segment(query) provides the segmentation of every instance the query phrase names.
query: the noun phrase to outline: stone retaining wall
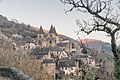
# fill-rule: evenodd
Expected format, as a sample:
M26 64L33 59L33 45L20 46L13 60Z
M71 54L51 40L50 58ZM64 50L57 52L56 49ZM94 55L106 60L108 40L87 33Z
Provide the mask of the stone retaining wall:
M0 75L11 78L13 80L34 80L34 79L25 74L21 71L16 69L17 68L0 68Z

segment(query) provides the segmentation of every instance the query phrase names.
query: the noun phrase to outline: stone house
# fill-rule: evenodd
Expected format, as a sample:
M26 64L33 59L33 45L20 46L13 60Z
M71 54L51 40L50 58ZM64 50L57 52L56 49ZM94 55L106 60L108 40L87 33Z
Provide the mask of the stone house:
M71 52L72 50L72 43L70 42L65 42L63 43L58 43L57 46L58 46L62 49L63 49L67 52Z
M56 46L54 47L40 48L38 47L34 48L31 53L32 58L41 59L52 59L50 58L54 59L52 58L56 59L60 59L64 57L68 57L68 54L63 50Z
M76 70L75 61L73 60L59 60L58 67L58 68L60 72L61 73L65 75L76 75Z
M91 67L95 67L96 63L95 64L95 59L91 58L90 59L89 66Z
M93 67L95 66L95 59L94 59L89 55L81 53L77 53L75 54L73 55L75 56L71 57L78 61L80 60L85 64L90 66Z
M68 54L62 49L57 46L53 47L50 47L50 51L51 57L58 59L60 59L64 57L68 57Z
M38 48L33 49L31 53L31 57L33 58L40 59L51 59L50 49L48 48L42 48L36 47Z
M50 75L52 75L53 79L54 80L55 80L56 67L55 61L52 59L43 59L42 66L43 64L43 69Z
M33 43L26 43L24 47L26 49L33 49L37 46Z

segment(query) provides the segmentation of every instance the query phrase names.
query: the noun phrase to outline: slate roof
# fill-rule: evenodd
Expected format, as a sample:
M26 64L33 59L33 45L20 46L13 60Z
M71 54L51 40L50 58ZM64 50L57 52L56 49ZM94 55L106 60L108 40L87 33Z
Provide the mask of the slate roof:
M73 60L60 60L59 63L59 67L75 67L75 61Z
M62 51L64 49L59 48L61 47L55 46L54 47L50 47L50 50L53 51Z
M88 55L84 54L78 54L71 57L72 60L79 60L85 58L90 58Z
M43 64L46 63L54 63L56 62L52 59L43 59Z
M57 34L55 27L54 26L54 32L56 36Z
M51 27L49 31L49 33L55 33L57 35L55 27L54 28L52 24Z
M25 41L27 42L25 43L33 43L34 41L34 39L32 37L28 36L27 36L22 39Z
M68 40L66 37L61 39L63 40L61 41L69 41L69 38Z
M84 54L75 54L75 57L78 58L88 58L88 55Z
M43 55L38 55L37 54L36 59L42 59L43 57Z
M58 43L57 46L62 47L66 47L68 43Z
M41 48L41 49L37 47L38 48L33 49L31 53L31 55L48 55L50 49L48 48Z
M39 34L44 34L44 29L43 31L42 25L39 30Z

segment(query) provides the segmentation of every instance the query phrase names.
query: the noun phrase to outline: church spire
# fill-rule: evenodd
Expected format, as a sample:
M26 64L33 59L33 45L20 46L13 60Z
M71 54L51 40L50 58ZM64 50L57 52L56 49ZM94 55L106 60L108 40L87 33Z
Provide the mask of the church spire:
M52 24L49 32L50 33L55 33L53 34L57 35L55 27L54 28Z
M42 26L40 26L39 33L40 34L44 34L44 30L43 30Z
M49 33L54 33L54 29L52 24L49 31Z
M56 36L57 34L55 27L54 25L54 32Z

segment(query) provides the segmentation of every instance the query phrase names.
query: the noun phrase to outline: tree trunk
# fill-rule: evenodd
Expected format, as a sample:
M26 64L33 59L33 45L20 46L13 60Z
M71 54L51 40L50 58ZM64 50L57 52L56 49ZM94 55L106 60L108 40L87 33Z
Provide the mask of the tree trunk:
M120 80L120 67L119 54L117 51L117 47L115 41L116 43L115 38L115 34L114 34L112 35L111 36L111 41L112 51L114 55L115 64L114 62L115 66L115 73L114 73L116 80Z
M116 41L115 38L115 34L111 34L111 43L112 51L114 56L115 62L117 62L119 58L117 51Z

